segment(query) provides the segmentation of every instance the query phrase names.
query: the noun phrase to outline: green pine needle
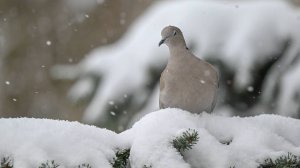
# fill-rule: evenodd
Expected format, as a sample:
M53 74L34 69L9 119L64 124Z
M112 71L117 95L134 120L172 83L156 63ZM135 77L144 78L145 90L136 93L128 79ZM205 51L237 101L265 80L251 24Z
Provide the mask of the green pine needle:
M127 164L128 164L128 160L130 155L130 149L123 149L125 150L120 150L116 152L116 156L111 163L113 167L114 168L126 168Z
M196 130L188 129L188 130L182 133L183 134L175 138L172 142L173 146L180 152L184 152L184 151L192 149L193 145L197 144L198 140L199 140L198 133Z
M1 160L0 164L0 168L13 168L13 163L10 157L3 157Z
M278 158L274 160L273 160L270 158L266 159L264 163L259 166L258 168L300 168L300 157L298 157L292 154L293 153L288 153L288 155L286 156L281 156Z
M152 168L151 164L150 166L148 166L144 165L143 168Z
M78 165L78 167L76 168L91 168L93 167L88 164L84 163L85 164Z
M50 161L45 162L47 163L43 163L38 167L41 168L55 168L59 167L58 163L57 165L54 160Z

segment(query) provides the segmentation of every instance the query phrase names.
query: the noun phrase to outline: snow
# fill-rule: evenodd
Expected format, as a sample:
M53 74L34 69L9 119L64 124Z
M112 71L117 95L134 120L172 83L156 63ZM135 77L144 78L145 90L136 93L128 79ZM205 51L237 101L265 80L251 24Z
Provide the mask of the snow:
M0 119L0 130L1 134L0 145L1 157L9 156L13 159L15 168L36 167L48 160L53 160L63 167L67 167L79 165L85 163L89 164L93 167L109 168L112 160L117 149L124 149L131 148L130 155L130 164L132 168L138 167L149 166L160 168L164 167L183 168L197 167L208 168L221 168L233 166L247 168L255 168L267 158L276 158L289 152L299 156L300 154L300 121L295 119L274 115L262 115L246 118L217 116L213 114L202 113L202 114L194 114L178 109L165 109L150 113L134 124L132 128L119 134L113 132L108 130L81 124L77 122L59 121L44 119L31 119L27 118L7 119ZM171 141L177 136L189 129L197 130L199 137L197 144L190 150L183 152L183 156L172 146Z
M94 167L109 167L110 164L107 158L112 158L114 155L115 145L119 144L116 134L111 131L81 124L77 122L59 121L44 119L16 118L18 119L0 119L0 130L1 134L0 143L0 158L9 156L9 157L13 158L15 168L24 168L37 167L49 160L55 160L55 162L63 166L70 167L79 165L84 163L88 163Z
M72 86L71 90L68 95L69 100L70 100L74 103L76 103L86 99L90 97L88 96L91 95L93 91L94 87L95 89L95 84L93 80L92 79L88 77L88 78L83 79L77 82L77 83Z
M131 160L134 167L140 167L145 163L150 164L154 167L168 167L167 164L171 167L190 167L183 162L181 157L169 144L172 139L181 132L190 128L198 131L199 135L199 141L191 150L184 153L184 157L192 167L209 167L213 168L234 166L238 167L251 168L257 167L261 163L268 157L277 157L288 152L300 155L299 141L300 135L300 122L299 120L272 115L263 115L247 118L214 116L206 113L199 115L192 114L178 109L165 109L150 114L146 116L134 125L132 129L120 134L124 136L131 135L132 146L131 151L135 155L131 155ZM222 142L229 142L232 141L228 146ZM178 159L182 161L182 163L178 162Z
M46 43L46 45L50 46L52 43L50 40L47 40Z
M160 30L167 25L175 25L181 28L189 46L197 56L220 63L233 75L233 81L234 91L238 93L245 91L253 92L251 87L257 78L255 70L266 65L272 60L276 60L278 55L282 52L287 41L293 42L281 58L295 58L299 49L300 32L299 11L284 1L243 1L239 2L202 0L200 1L173 1L155 2L128 30L119 41L110 45L100 47L92 51L78 65L58 65L53 68L51 74L55 79L77 79L69 94L73 102L88 97L93 96L85 111L83 121L89 123L101 123L109 113L106 109L108 101L120 99L126 93L134 98L132 105L139 108L144 107L148 109L153 99L149 99L152 93L145 89L151 79L149 75L149 69L161 69L167 61L168 52L166 47L157 48L160 38ZM271 68L269 73L272 79L267 79L264 84L266 92L263 92L263 103L266 107L272 102L273 94L277 86L273 81L278 81L290 64L283 64L283 73L271 75L277 68ZM84 89L80 90L82 84L81 80L93 82L95 84L86 84ZM218 101L217 107L223 106L222 101ZM228 95L224 94L218 99L222 100ZM282 63L286 59L279 59L278 64ZM96 83L100 77L102 82ZM299 89L296 87L291 90ZM150 109L158 108L155 106Z
M298 61L295 66L291 67L287 72L282 78L280 81L281 83L279 90L279 98L277 101L278 109L277 113L282 115L289 116L297 118L300 118L300 114L299 111L300 107L299 103L300 95L300 87L299 89L300 83L300 61ZM289 107L289 110L285 110L287 109L284 107Z

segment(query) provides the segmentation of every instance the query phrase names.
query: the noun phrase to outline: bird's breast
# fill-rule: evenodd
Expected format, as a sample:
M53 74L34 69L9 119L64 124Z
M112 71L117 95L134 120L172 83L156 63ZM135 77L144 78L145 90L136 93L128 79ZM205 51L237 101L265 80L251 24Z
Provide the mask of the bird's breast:
M181 68L181 69L177 67L177 69L170 69L166 68L163 73L161 80L160 103L167 107L177 107L186 110L194 112L198 110L203 110L207 111L211 106L212 102L213 103L216 92L216 87L206 80L205 76L200 73L191 72L191 67L189 68L190 70L184 69L186 68Z

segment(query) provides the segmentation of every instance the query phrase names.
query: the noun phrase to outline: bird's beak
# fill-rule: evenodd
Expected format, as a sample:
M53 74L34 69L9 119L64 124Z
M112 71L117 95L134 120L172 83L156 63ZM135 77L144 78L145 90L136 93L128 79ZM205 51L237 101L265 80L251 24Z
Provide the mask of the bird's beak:
M166 39L162 39L159 43L159 46L163 44L164 43Z

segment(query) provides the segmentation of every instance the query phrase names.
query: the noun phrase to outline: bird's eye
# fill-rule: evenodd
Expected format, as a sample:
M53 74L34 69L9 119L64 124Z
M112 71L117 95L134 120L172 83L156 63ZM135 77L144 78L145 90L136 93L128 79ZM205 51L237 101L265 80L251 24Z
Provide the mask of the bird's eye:
M176 31L174 29L173 36L175 36L176 35Z

